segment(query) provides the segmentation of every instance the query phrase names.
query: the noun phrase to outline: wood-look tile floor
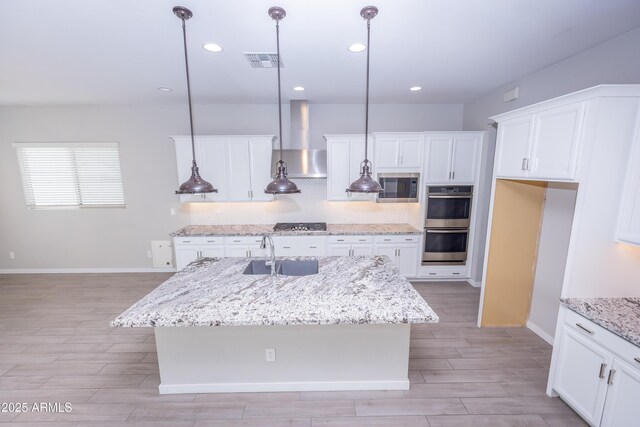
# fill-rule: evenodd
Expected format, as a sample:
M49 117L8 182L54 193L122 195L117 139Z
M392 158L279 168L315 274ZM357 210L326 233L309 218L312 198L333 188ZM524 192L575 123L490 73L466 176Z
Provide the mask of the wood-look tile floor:
M159 376L152 330L145 328L109 328L107 322L166 279L170 274L141 274L0 275L0 402L51 403L72 403L72 411L67 413L14 413L0 412L0 423L35 426L117 426L121 425L182 427L227 426L349 427L368 426L414 427L493 426L586 426L559 398L548 398L544 392L552 348L528 329L476 329L475 324L480 290L462 282L414 284L440 317L440 324L413 326L412 331L410 369L411 390L405 391L245 393L158 395Z

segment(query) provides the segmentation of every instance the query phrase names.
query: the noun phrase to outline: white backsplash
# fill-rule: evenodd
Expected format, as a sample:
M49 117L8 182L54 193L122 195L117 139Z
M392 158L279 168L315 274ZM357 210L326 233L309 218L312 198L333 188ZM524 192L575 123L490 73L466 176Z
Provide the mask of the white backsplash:
M316 222L339 223L408 223L418 228L422 226L419 217L419 203L399 203L383 204L372 202L338 202L326 200L326 179L293 179L301 190L301 194L285 195L277 195L274 202L243 202L207 203L191 203L187 204L191 224L271 224L279 222Z

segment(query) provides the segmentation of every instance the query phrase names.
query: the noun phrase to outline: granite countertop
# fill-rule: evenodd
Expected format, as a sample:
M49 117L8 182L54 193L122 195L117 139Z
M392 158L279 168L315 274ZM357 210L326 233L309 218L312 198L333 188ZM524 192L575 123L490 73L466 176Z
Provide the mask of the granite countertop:
M561 301L566 307L579 314L635 345L640 347L640 298L562 298Z
M204 258L192 263L152 291L111 322L112 327L221 326L266 325L376 324L395 323L437 323L438 317L387 256L358 257L288 257L283 259L319 259L319 274L304 276L242 275L243 270L250 260L243 258Z
M274 224L215 225L189 225L170 234L173 237L218 236L261 236L265 234L278 235L311 235L315 236L330 235L388 235L423 234L421 231L407 224L378 223L380 224L327 224L327 231L285 231L273 232Z

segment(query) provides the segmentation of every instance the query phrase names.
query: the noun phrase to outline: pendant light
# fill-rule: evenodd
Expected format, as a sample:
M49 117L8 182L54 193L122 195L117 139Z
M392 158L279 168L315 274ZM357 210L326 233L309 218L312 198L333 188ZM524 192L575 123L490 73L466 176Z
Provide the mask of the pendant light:
M279 135L279 160L276 164L276 173L273 181L269 183L264 191L269 194L289 194L301 192L294 182L290 181L287 177L286 163L282 159L282 122L281 99L280 55L279 32L279 23L286 15L286 11L280 7L271 7L268 11L269 16L276 21L277 62L278 94Z
M197 194L219 192L210 183L201 178L195 157L195 149L193 123L192 107L190 83L189 69L187 52L186 33L186 29L185 22L193 16L192 12L187 8L180 6L173 7L173 12L182 22L184 53L186 72L188 100L192 154L192 160L191 177L187 181L180 185L179 190L174 193L179 194Z
M368 133L369 111L369 80L370 46L370 22L378 13L377 7L373 6L366 6L361 10L360 14L367 22L367 49L366 84L365 132L365 157L361 165L360 177L352 183L346 191L350 193L380 193L382 189L379 183L372 178L371 173L371 162L367 159L368 149Z

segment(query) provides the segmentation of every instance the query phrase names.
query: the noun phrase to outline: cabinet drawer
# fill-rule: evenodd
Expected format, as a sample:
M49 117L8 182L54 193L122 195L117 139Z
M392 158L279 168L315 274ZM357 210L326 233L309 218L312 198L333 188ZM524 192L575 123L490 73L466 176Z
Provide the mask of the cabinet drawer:
M328 244L348 244L369 243L373 243L373 236L365 235L347 235L343 236L328 236Z
M600 326L589 320L577 313L563 306L566 311L565 320L566 325L574 330L578 331L584 336L590 339L611 351L624 360L634 366L640 369L640 348Z
M196 245L219 244L223 244L225 239L221 236L195 236L193 237L175 237L174 240L175 244L186 245Z
M261 236L228 236L224 238L224 243L230 245L247 245L251 246L260 245L262 238Z
M425 278L456 278L461 279L468 278L468 271L466 267L426 267L422 266L419 271L419 276Z
M377 243L419 243L422 235L379 235L374 237L374 242Z

